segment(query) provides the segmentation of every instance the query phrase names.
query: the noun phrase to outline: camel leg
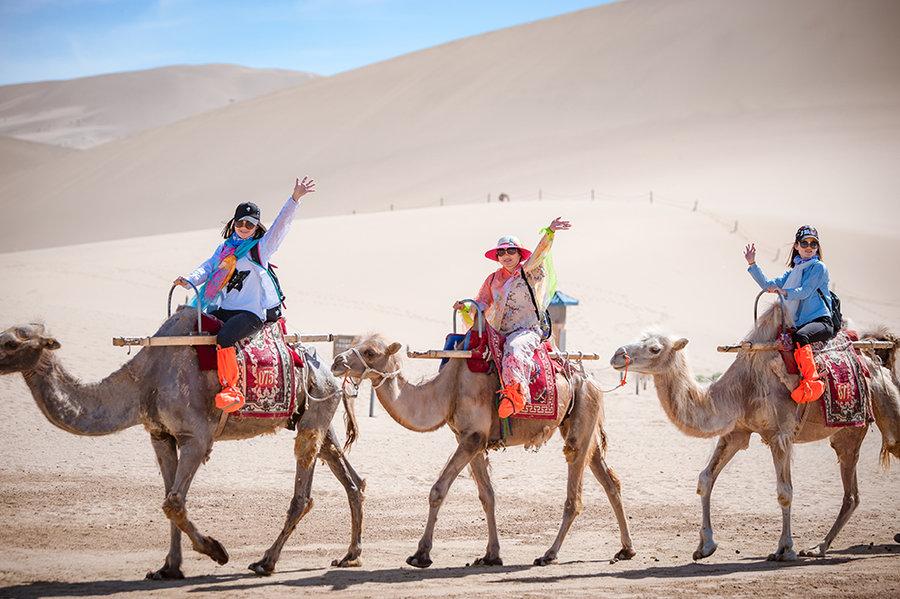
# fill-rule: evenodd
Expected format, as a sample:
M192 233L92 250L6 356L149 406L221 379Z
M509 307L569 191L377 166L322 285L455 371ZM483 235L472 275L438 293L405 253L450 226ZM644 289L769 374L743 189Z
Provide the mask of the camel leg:
M495 497L489 474L487 456L483 453L477 453L472 459L469 465L472 476L476 483L478 490L478 494L484 510L488 529L488 541L485 556L474 561L475 566L503 566L499 553L499 540L495 515Z
M426 527L415 554L407 558L406 563L415 567L424 568L431 566L430 552L432 547L434 527L436 523L438 512L450 487L459 474L478 452L483 452L486 446L487 436L481 433L470 433L459 436L459 445L442 471L438 479L433 485L429 495L429 512Z
M351 541L347 553L343 558L333 560L332 566L339 567L351 567L360 566L361 542L364 492L366 483L356 472L346 458L337 441L333 427L329 432L323 445L320 456L328 465L334 475L344 488L347 494L351 513Z
M313 507L313 501L311 497L311 489L316 457L319 453L322 436L321 431L313 429L297 430L297 436L295 440L295 451L296 463L294 493L289 508L283 528L271 546L260 560L251 564L247 567L258 575L268 576L272 573L279 558L284 545L293 532L299 522Z
M167 435L162 437L151 436L151 442L154 449L159 467L163 477L166 497L170 491L174 482L178 461L175 439ZM181 530L170 520L170 547L163 567L156 571L147 572L146 578L154 580L179 579L185 578L181 569L182 560L181 545Z
M777 497L782 510L782 531L776 552L768 556L768 561L794 561L798 558L793 548L793 543L791 535L791 513L792 493L791 464L792 442L788 434L779 434L770 440L769 444L775 468L777 485Z
M592 436L588 441L581 442L581 446L574 446L579 440L573 439L566 434L565 438L564 453L568 462L567 497L564 507L563 518L558 533L554 542L544 555L534 560L534 565L542 566L551 564L556 562L558 552L571 525L583 509L582 498L584 472L588 456L595 451L596 444Z
M830 442L837 455L839 463L844 492L842 504L836 520L822 542L815 546L800 552L801 557L824 557L833 541L859 505L859 495L857 481L857 465L859 457L860 448L866 433L866 428L847 428L839 431L831 438Z
M622 504L620 491L621 487L620 482L614 471L606 463L602 451L597 448L589 463L591 470L605 491L618 523L622 548L616 553L611 562L631 559L635 554L624 509Z
M205 439L195 435L185 438L179 445L180 452L173 484L163 503L163 510L166 516L183 532L188 535L195 550L208 556L221 565L227 563L229 559L228 553L222 545L216 539L201 534L192 522L188 519L186 507L186 497L196 471L209 453L212 443L211 439Z
M717 550L717 544L714 540L714 536L711 521L711 494L717 477L738 451L746 449L749 445L750 433L741 431L735 431L720 437L716 447L706 467L699 476L697 492L701 497L702 513L702 525L700 533L700 541L697 549L693 554L693 559L698 560L712 555Z

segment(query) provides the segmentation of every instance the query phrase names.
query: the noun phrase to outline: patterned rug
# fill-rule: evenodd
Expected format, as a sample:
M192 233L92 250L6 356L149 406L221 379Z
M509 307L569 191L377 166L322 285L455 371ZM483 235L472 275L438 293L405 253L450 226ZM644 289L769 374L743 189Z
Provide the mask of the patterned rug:
M556 364L550 357L548 352L553 351L551 344L545 341L534 353L534 362L529 387L532 400L523 410L515 414L512 418L556 420L558 415L558 391L556 385ZM479 339L477 333L472 332L473 357L468 360L469 368L475 372L487 372L490 365L487 359L488 352L493 362L496 372L500 373L505 337L487 326L486 339Z
M286 326L284 319L271 323L267 323L261 331L252 337L241 341L237 344L238 386L246 399L245 405L231 416L258 418L282 418L290 416L294 411L296 399L296 386L294 366L301 360L284 340ZM214 346L194 346L197 352L200 370L217 370ZM215 333L221 328L222 322L204 314L202 324L205 333Z
M813 344L814 357L818 371L828 382L821 400L826 425L830 427L859 427L866 426L870 420L869 407L870 394L867 378L870 374L859 354L852 346L852 339L842 330L830 342Z

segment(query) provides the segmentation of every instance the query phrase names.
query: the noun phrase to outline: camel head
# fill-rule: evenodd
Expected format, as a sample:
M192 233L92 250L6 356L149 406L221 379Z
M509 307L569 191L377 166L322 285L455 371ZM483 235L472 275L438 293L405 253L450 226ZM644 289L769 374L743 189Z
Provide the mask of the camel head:
M334 359L331 370L335 376L349 376L356 379L368 378L378 383L383 379L384 374L395 372L399 369L399 361L395 354L403 347L399 342L389 343L381 336L376 334L355 341L351 348L337 355Z
M628 368L633 371L646 374L660 374L672 368L677 353L688 344L687 338L675 338L656 332L647 332L638 341L619 347L609 362L613 368L620 371L624 370L627 362Z
M58 349L61 345L55 338L44 336L44 326L40 324L24 324L8 328L0 334L0 374L6 374L31 370L37 365L44 351Z

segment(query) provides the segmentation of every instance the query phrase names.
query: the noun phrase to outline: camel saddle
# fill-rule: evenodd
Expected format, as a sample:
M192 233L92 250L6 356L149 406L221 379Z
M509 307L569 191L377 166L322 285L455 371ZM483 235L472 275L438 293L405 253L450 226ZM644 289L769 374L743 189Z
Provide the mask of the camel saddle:
M237 343L238 386L246 399L245 405L231 416L258 418L280 418L291 417L295 412L297 379L294 368L303 366L302 359L295 349L285 342L284 337L287 330L285 320L282 318L275 322L266 323L261 331ZM215 346L195 346L200 371L217 371L216 351ZM224 323L210 315L202 315L202 325L204 333L217 333Z
M844 329L827 342L818 342L811 344L818 374L827 382L821 401L826 425L830 427L864 427L871 421L870 393L868 381L871 374L859 350L853 347L852 342L859 339L855 331ZM781 354L788 372L792 374L799 374L792 352L782 349Z
M561 372L568 377L567 365L558 359L551 358L549 354L554 351L552 344L546 340L534 351L533 364L529 386L531 401L523 410L513 415L512 418L557 420L559 406L556 382L556 373ZM479 335L477 331L471 330L464 335L454 334L448 335L445 348L467 349L472 351L472 357L466 360L470 371L480 373L494 372L500 375L505 337L487 325L484 335Z

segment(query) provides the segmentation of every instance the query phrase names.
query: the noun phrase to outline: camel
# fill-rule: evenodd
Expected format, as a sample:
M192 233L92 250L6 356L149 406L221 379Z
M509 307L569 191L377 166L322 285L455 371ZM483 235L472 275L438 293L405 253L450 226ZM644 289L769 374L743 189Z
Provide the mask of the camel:
M416 552L405 561L410 565L422 568L430 566L433 534L439 510L452 484L464 467L468 465L486 516L488 539L485 555L473 563L480 566L502 565L495 517L493 488L490 481L487 450L490 446L492 423L496 426L497 418L494 399L500 386L496 375L470 372L464 360L453 359L431 379L417 384L409 382L403 374L398 353L401 343L389 343L377 333L355 343L353 347L335 357L332 367L333 374L358 380L369 379L387 413L402 426L415 432L430 432L447 425L457 437L458 446L430 491L427 525ZM567 494L561 526L553 544L534 564L543 565L554 563L569 528L582 509L582 484L585 465L589 466L605 491L617 518L622 546L612 560L629 559L635 555L621 501L619 479L605 461L606 439L602 424L603 416L602 391L586 376L575 374L570 382L560 375L557 379L560 400L558 421L516 419L504 446L540 447L558 429L565 442L563 451L568 464ZM565 416L571 401L575 401L571 413Z
M652 375L660 403L669 419L685 435L702 438L720 437L708 464L699 477L697 492L701 497L702 519L699 546L692 556L696 560L711 556L716 550L710 515L710 496L717 477L737 452L747 448L752 433L758 433L772 452L777 481L777 497L782 509L782 530L776 551L767 558L776 561L798 560L791 538L791 457L793 444L819 441L828 438L838 458L843 486L843 501L836 521L820 543L800 553L804 557L822 557L859 504L856 470L860 447L868 428L826 428L821 408L813 403L798 408L789 395L796 385L799 377L788 374L777 352L740 352L732 366L706 389L698 385L683 351L689 340L649 331L638 341L619 348L609 362L618 370L628 369ZM900 392L891 380L891 373L865 356L872 375L870 382L874 416L882 435L881 461L886 468L890 455L900 459ZM775 340L781 309L776 304L765 313L747 339L754 343Z
M21 373L38 406L50 423L69 433L93 436L110 434L141 424L148 432L164 480L165 498L161 508L170 522L170 547L162 568L147 573L147 579L182 579L181 533L187 534L195 550L224 565L230 556L220 542L201 533L187 515L186 497L197 468L209 458L215 440L242 440L274 432L288 424L288 418L256 419L230 416L218 437L214 437L222 413L213 407L213 397L220 387L215 372L200 372L193 348L183 346L144 348L119 369L97 383L84 384L67 372L53 352L61 343L46 334L43 324L22 324L0 332L0 374ZM359 565L362 512L365 484L346 459L331 423L340 395L350 416L354 413L338 383L324 365L309 359L306 377L302 389L322 401L312 401L298 422L295 442L296 470L294 493L283 529L261 559L248 567L259 576L273 572L283 546L301 518L312 508L311 486L316 457L321 458L344 487L349 501L352 521L350 546L345 556L331 565L344 567ZM193 310L179 310L161 325L156 336L187 335L193 330L195 319ZM356 422L352 417L347 419L347 445L356 437ZM304 396L298 390L298 402Z

